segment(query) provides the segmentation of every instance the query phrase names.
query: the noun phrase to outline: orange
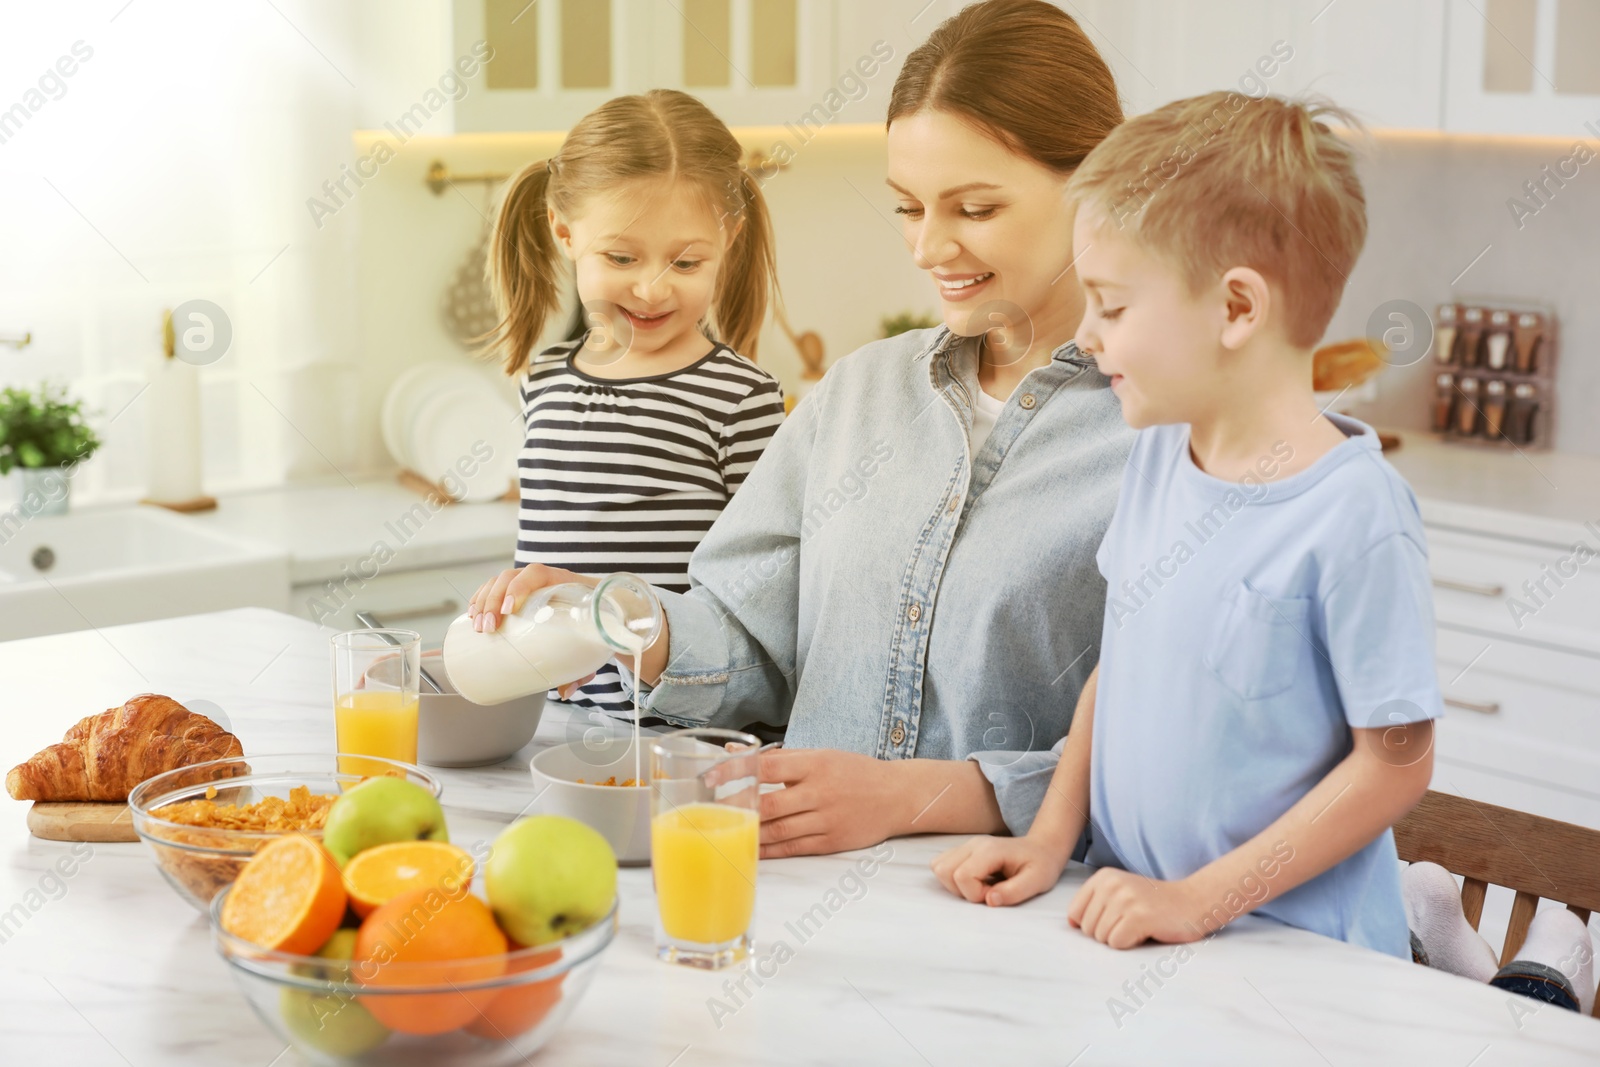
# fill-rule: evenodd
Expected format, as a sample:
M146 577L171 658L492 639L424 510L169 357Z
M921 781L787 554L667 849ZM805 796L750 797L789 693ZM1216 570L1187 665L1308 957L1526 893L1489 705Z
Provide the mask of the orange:
M505 973L507 942L486 902L469 894L451 897L435 887L406 891L370 912L358 931L352 974L368 988L403 989L409 986L457 986L494 978ZM357 998L370 1013L390 1029L412 1034L438 1034L459 1028L472 1021L500 990L496 988L468 992L460 991L410 994L361 995Z
M473 858L461 848L441 841L416 840L388 843L363 850L349 860L343 871L344 884L353 910L362 918L400 894L417 889L436 888L449 897L464 895L470 886L474 870Z
M469 1033L490 1039L507 1040L527 1032L540 1023L560 1000L565 973L548 979L503 987L487 1005L482 1007L480 1016L467 1027ZM508 973L519 973L540 969L558 961L562 954L560 948L532 955L508 965ZM516 952L526 947L512 942L509 951Z
M340 925L348 902L340 873L331 855L315 840L297 831L274 839L254 854L237 877L223 906L219 920L225 931L255 944L287 953L306 955L315 953Z

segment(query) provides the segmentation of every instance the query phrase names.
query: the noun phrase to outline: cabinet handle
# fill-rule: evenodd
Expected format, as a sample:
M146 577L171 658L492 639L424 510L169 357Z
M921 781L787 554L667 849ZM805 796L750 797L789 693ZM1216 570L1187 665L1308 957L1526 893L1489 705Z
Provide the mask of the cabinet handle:
M1485 714L1499 713L1501 705L1496 701L1479 702L1464 700L1446 696L1443 702L1448 706Z
M451 598L435 604L402 609L384 609L381 614L387 619L400 618L412 618L425 617L443 614L453 614L460 609L459 603Z
M1432 579L1432 584L1438 587L1493 598L1501 597L1504 593L1504 586L1500 584L1477 583L1473 582L1441 577L1434 575Z

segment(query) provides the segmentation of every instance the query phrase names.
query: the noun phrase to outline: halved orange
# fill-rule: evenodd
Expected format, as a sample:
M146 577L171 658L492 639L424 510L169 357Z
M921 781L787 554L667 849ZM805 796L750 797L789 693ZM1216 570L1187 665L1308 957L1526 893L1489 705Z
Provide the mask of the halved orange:
M319 842L302 833L289 833L268 843L254 854L235 880L222 907L220 922L225 931L255 944L288 953L309 955L316 952L341 924L348 900L337 864Z
M415 840L389 843L365 849L350 859L343 871L344 884L352 909L363 918L379 907L403 893L419 889L437 889L447 897L457 897L467 892L474 874L474 860L465 850L445 842L428 840Z

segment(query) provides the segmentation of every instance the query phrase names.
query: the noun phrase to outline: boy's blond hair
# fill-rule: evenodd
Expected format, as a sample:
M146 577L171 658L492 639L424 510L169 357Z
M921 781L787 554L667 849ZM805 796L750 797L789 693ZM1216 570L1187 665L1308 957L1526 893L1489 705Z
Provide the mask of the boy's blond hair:
M1071 196L1142 246L1176 264L1194 293L1214 283L1231 267L1251 266L1283 294L1287 338L1297 347L1311 347L1320 339L1340 300L1347 277L1363 246L1366 231L1365 200L1352 151L1323 119L1332 118L1355 130L1360 125L1347 113L1329 103L1216 92L1172 103L1118 125L1088 156L1070 179Z

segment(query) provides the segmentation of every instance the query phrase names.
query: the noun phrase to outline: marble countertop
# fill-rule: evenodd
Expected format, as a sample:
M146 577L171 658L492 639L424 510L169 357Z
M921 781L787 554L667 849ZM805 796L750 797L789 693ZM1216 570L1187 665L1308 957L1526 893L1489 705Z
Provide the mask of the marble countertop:
M739 973L703 974L657 962L653 953L653 895L648 869L620 872L621 928L582 1004L535 1063L664 1067L763 1064L1251 1064L1558 1065L1600 1061L1600 1023L1421 967L1248 916L1182 956L1170 945L1116 953L1066 926L1065 905L1088 871L1075 864L1054 891L1019 908L990 910L958 901L937 886L927 862L954 838L928 836L890 841L891 856L856 892L846 876L858 854L762 862L754 931L760 953L784 941L793 954L742 995L727 986ZM163 882L142 844L95 844L72 878L56 884L47 872L72 846L32 839L25 830L25 804L0 799L0 1059L7 1063L296 1067L301 1063L252 1013L211 944L206 921ZM212 702L221 708L249 753L332 750L326 635L311 623L259 608L0 643L0 667L7 693L0 757L8 768L59 737L73 721L145 690ZM440 771L454 841L488 840L533 798L523 753L496 768ZM562 740L562 724L551 720L529 748ZM795 923L819 904L827 917L801 930Z
M1417 494L1425 523L1568 547L1577 539L1600 546L1600 458L1569 453L1529 451L1444 441L1437 435L1415 431L1401 431L1402 446L1384 456L1406 478Z
M337 577L342 567L371 555L380 540L395 557L384 569L396 571L490 559L512 560L517 532L517 503L500 501L432 507L422 495L389 477L352 482L339 481L303 484L222 496L216 510L186 517L197 524L234 533L281 548L290 556L290 580L294 585Z

